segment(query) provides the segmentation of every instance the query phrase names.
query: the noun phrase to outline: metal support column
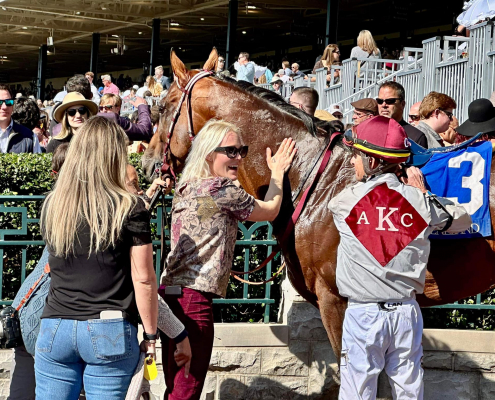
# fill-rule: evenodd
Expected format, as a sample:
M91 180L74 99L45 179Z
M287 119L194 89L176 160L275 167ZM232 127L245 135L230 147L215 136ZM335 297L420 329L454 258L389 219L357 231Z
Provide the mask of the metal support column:
M42 45L39 49L38 69L37 80L37 98L43 101L45 96L45 79L46 75L47 55L47 45Z
M160 26L161 20L156 17L153 21L152 30L151 47L150 58L149 75L154 75L154 68L159 65L158 62L158 56L160 41Z
M238 0L230 0L229 3L228 26L227 32L226 55L226 68L231 67L229 66L237 60L235 52L236 52L236 34L237 28L238 6Z
M332 43L337 43L338 18L339 6L339 0L327 0L327 9L326 24L325 47Z
M90 70L95 76L95 83L96 81L98 66L98 59L100 40L100 33L93 33L92 36L91 53L90 66Z

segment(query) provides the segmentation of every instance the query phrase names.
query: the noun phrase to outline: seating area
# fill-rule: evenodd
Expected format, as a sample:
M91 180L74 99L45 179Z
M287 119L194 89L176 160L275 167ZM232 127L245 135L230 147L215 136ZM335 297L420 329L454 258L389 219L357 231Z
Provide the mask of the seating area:
M435 37L423 41L423 48L405 48L402 60L381 59L370 61L365 59L355 58L344 60L341 66L332 66L331 75L333 76L335 70L340 70L340 80L335 84L331 79L327 86L327 71L323 68L317 70L315 75L310 74L307 79L300 77L284 84L281 90L284 98L288 99L294 88L302 86L313 86L319 93L319 109L328 109L331 104L340 104L344 110L344 121L350 123L353 109L350 103L362 98L377 97L379 86L386 81L396 81L403 85L406 91L406 119L408 107L421 99L432 90L447 94L456 100L457 108L454 113L461 121L467 119L467 107L473 100L481 98L490 98L495 82L495 60L494 26L493 22L484 22L471 30L470 38L449 36ZM261 85L270 88L269 83Z

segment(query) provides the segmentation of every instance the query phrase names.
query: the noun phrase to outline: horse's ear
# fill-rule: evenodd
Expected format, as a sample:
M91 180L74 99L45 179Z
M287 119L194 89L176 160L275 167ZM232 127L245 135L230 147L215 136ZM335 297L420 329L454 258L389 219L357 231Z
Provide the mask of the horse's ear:
M213 47L208 59L205 63L203 67L204 70L209 71L216 71L218 59L218 53L215 47Z
M180 87L184 88L187 84L190 78L189 79L188 71L183 62L181 61L172 47L170 57L172 70L174 75L174 79L177 80Z

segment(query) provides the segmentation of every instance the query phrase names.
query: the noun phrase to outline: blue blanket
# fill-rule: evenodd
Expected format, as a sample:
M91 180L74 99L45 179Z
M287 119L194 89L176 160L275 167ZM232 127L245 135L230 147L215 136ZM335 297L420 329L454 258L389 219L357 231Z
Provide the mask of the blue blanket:
M453 235L444 233L434 232L429 238L447 239L452 238L457 239L461 238L484 237L491 235L491 225L489 205L489 192L492 150L492 142L477 142L468 147L461 148L456 151L433 153L426 165L421 169L431 192L439 196L455 200L465 207L472 219L472 226L470 230L460 234Z

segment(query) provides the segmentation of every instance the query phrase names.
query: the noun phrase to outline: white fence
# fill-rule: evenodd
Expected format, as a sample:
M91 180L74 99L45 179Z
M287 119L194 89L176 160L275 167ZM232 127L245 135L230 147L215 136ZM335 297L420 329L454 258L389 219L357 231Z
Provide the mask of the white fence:
M396 60L355 58L346 60L339 66L331 66L330 77L327 81L327 69L321 68L308 79L299 78L285 84L281 93L287 100L295 87L310 86L315 88L319 95L319 109L328 109L331 104L338 104L342 106L346 122L350 122L353 109L350 103L366 97L377 98L379 86L386 81L397 81L405 87L406 96L405 119L409 108L414 103L422 100L425 95L432 91L444 93L452 97L457 102L457 108L453 113L462 121L466 119L468 106L474 99L489 98L495 87L495 48L494 41L495 31L493 22L485 22L472 29L469 38L448 36L436 37L423 41L423 48L405 48L403 60ZM336 72L340 74L340 79L334 80Z

